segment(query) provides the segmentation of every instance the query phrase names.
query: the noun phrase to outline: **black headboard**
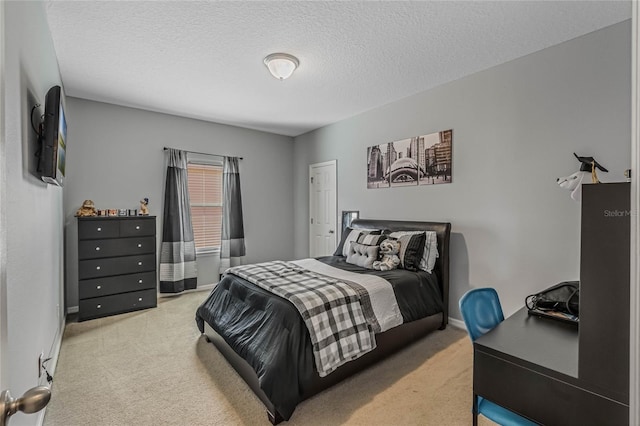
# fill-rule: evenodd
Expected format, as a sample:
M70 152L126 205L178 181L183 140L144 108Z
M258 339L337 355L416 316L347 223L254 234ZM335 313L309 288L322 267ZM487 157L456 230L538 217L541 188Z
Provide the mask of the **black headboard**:
M387 229L393 231L407 231L416 230L435 231L437 235L438 251L439 255L434 269L440 279L440 283L443 300L443 329L448 322L449 284L449 252L451 223L445 222L398 221L394 220L370 219L355 219L351 224L351 228L368 229Z

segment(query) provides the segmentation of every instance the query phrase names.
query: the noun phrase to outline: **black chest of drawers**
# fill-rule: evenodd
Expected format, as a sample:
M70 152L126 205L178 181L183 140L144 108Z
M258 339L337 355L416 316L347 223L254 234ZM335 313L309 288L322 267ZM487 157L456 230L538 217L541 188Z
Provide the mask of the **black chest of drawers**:
M79 321L87 320L157 306L156 239L156 222L154 216L135 217L96 217L78 218L79 300Z

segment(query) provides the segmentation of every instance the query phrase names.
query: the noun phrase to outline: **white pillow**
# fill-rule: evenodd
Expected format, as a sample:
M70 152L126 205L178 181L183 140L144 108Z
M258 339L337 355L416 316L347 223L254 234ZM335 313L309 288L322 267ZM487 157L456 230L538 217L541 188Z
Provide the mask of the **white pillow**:
M435 266L436 260L439 256L437 245L437 233L434 231L426 231L425 247L422 258L420 262L419 268L428 272L431 273Z

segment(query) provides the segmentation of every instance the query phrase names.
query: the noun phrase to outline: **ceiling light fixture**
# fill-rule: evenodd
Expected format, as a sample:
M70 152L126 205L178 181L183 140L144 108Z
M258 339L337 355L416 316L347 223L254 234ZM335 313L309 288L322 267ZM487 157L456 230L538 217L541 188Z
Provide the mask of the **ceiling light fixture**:
M273 53L264 58L264 62L272 75L279 80L283 80L290 77L299 65L299 62L297 58L291 55L284 53Z

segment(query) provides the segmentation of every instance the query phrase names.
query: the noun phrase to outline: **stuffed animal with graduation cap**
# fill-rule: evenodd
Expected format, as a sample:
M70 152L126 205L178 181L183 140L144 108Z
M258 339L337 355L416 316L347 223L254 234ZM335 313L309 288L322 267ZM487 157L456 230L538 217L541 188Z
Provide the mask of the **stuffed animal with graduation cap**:
M571 191L571 198L579 202L581 198L581 185L588 182L589 176L591 179L591 183L600 183L599 178L598 180L596 169L598 169L604 172L608 172L608 170L602 166L592 157L581 157L574 153L574 155L580 162L580 170L577 172L565 177L557 178L557 183L560 187Z

